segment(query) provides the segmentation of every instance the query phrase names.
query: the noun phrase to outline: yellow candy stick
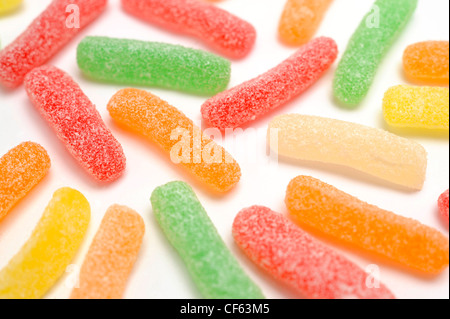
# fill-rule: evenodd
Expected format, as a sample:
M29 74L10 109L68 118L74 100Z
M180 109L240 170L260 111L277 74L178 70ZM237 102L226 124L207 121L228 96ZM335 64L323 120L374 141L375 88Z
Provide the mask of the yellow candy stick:
M418 87L403 85L390 88L385 94L383 101L383 113L385 121L391 126L405 128L419 128L445 130L449 130L449 89L440 87Z
M90 219L90 206L85 197L78 191L68 188L62 188L55 192L41 219L29 239L18 253L10 261L7 266L0 271L0 299L30 299L41 298L55 283L65 271L78 249L86 232Z
M9 12L17 8L22 2L22 0L0 0L0 14Z

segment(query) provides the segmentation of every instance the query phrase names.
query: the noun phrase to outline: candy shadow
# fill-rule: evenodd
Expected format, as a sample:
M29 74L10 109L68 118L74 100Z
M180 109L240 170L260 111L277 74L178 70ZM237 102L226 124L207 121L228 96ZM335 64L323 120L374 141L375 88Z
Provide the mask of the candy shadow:
M78 74L80 78L88 82L90 82L108 87L114 86L119 90L125 88L134 88L146 91L149 91L153 89L162 90L169 92L175 92L190 95L194 97L205 98L210 98L217 94L221 92L204 94L178 89L173 89L162 86L148 85L148 86L137 83L127 82L122 82L107 80L102 80L94 78L90 76L79 70Z
M53 173L51 167L49 171L44 177L36 186L31 189L29 193L12 207L9 212L0 222L0 237L3 232L2 230L7 228L11 225L17 222L17 220L21 214L26 214L25 209L26 207L30 207L31 203L35 202L38 197L41 197L43 190L47 188L51 183ZM43 206L42 213L43 213L45 208Z
M439 87L449 87L449 85L450 84L437 81L435 82L429 82L411 78L407 75L404 69L403 65L402 63L399 67L399 74L401 74L403 80L411 85L416 86L420 86Z
M415 277L424 282L438 282L442 281L442 277L445 276L445 269L439 274L429 274L409 268L374 252L370 252L364 249L352 245L340 239L334 238L317 230L312 227L300 223L290 214L288 214L288 218L296 225L303 230L330 248L336 247L345 253L353 255L357 255L367 260L369 263L383 265L395 271L400 271L402 275L405 273Z
M411 138L423 138L434 139L449 140L449 130L439 129L414 128L406 128L408 127L403 128L390 126L384 119L383 115L380 113L379 120L381 128L396 135Z
M175 171L181 177L178 180L186 181L189 185L198 190L204 195L210 198L218 200L235 192L237 187L237 184L230 190L224 193L221 193L210 189L199 180L191 173L186 169L180 165L174 164L171 160L169 155L161 148L140 134L134 132L130 130L126 127L110 119L108 126L116 128L121 134L125 135L131 139L139 140L142 144L146 146L146 150L150 154L149 159L155 156L169 169Z
M233 246L229 248L233 254L239 262L239 264L244 265L245 269L250 269L247 273L249 272L256 275L255 277L261 279L272 287L272 289L277 290L281 294L287 299L308 299L295 289L287 284L277 280L269 274L263 269L250 260L250 259L240 248L233 240Z
M203 297L189 272L187 267L183 260L176 249L174 247L169 241L166 236L159 224L154 213L152 208L148 208L146 219L156 227L153 227L154 235L161 239L160 244L163 245L162 250L172 257L171 263L175 264L176 268L182 272L183 278L186 278L185 284L189 286L191 292L196 295L192 299L203 299Z
M333 164L289 158L289 157L278 155L279 163L283 163L292 166L297 167L301 167L313 170L317 170L322 171L357 181L363 183L378 187L389 188L399 192L408 193L415 193L421 191L412 189L399 185L394 184L371 175L353 168L344 166L343 165Z

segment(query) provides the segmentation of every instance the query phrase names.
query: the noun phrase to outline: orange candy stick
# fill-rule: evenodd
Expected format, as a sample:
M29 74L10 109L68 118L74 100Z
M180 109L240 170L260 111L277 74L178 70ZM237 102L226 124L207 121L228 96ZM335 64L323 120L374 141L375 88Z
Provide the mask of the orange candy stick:
M142 217L134 211L125 206L113 205L107 211L86 257L80 272L80 276L79 287L74 288L71 295L71 299L121 299L125 290L128 278L131 272L140 249L145 231L145 226Z
M403 64L405 73L408 78L413 81L423 83L432 84L449 85L449 41L427 41L411 45L405 50L403 58Z
M449 240L437 230L422 224L412 219L403 217L364 202L329 185L311 177L299 176L291 181L287 189L285 202L294 221L305 228L360 249L376 254L410 269L429 274L438 274L448 267L449 261Z
M13 206L29 193L31 189L39 183L47 173L51 165L49 156L44 148L38 144L30 142L25 142L12 149L0 159L0 221L6 216Z
M108 109L111 116L115 121L123 126L144 136L161 147L165 151L170 154L171 161L184 167L212 190L220 193L228 191L239 182L241 174L240 167L228 152L205 135L201 131L193 122L177 109L151 93L141 90L129 88L120 91L114 95L108 104Z
M287 0L279 25L279 33L281 40L287 44L298 46L305 44L312 38L319 27L327 10L331 4L333 0Z

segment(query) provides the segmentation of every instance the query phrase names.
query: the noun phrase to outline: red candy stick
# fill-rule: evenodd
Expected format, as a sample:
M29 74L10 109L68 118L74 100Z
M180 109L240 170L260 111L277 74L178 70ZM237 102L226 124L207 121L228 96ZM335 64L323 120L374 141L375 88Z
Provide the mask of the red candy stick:
M205 102L202 107L202 116L213 126L220 129L234 128L253 120L282 105L299 95L315 83L337 58L338 51L336 43L330 38L322 37L313 40L301 48L293 55L275 68L256 78L219 94Z
M92 176L99 181L112 181L118 178L124 170L126 160L121 146L113 136L102 120L94 105L70 76L56 67L48 66L43 66L30 72L25 79L25 87L31 101L55 131L57 135L64 143L69 151Z
M223 54L232 58L241 58L247 55L253 47L256 37L256 32L253 26L247 22L211 4L197 0L122 0L123 8L128 12L146 21L171 30L182 33L192 35L201 39Z
M328 299L348 298L371 299L392 299L396 297L382 284L377 281L353 263L320 243L296 226L285 217L265 207L254 206L243 210L237 216L233 225L233 235L237 244L248 256L254 262L279 281L293 288L306 298Z
M79 33L79 31L100 15L106 6L108 0L54 0L40 16L35 19L32 23L15 41L0 52L0 83L7 87L12 88L18 87L23 82L25 75L33 69L44 64L52 57L74 37Z
M442 194L439 198L438 203L439 210L441 215L447 222L448 224L449 220L449 190L448 190Z

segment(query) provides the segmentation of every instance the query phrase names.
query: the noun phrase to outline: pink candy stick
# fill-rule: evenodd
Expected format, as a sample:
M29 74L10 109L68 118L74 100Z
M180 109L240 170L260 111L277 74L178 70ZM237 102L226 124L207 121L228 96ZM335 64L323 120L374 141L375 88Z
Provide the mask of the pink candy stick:
M261 267L277 280L288 285L307 298L328 299L347 298L370 299L392 299L396 297L382 284L378 282L353 263L320 243L296 226L285 217L261 206L254 206L243 210L236 217L233 226L233 236L239 247L248 255L251 260Z
M215 49L223 54L232 58L241 58L247 55L251 50L255 42L256 34L254 27L247 22L211 4L197 0L122 0L123 8L128 12L146 21L174 31L195 36L203 40Z
M126 160L121 146L113 136L102 120L100 115L92 103L70 76L56 67L48 66L43 66L30 72L25 79L25 87L31 101L56 132L57 136L64 142L69 151L92 176L99 181L114 181L124 172Z
M258 77L217 95L204 103L202 107L202 116L213 126L220 129L234 128L253 120L293 99L314 84L331 65L337 57L338 51L336 43L331 38L321 37L313 40L301 48L293 55L278 66Z
M0 83L7 87L12 88L18 87L23 82L25 75L33 69L44 64L52 57L74 37L79 33L81 29L87 25L100 15L106 6L108 0L54 0L41 15L32 22L32 23L15 41L0 52Z
M449 190L448 190L442 194L439 198L438 203L439 210L441 215L447 222L448 224L449 220Z

